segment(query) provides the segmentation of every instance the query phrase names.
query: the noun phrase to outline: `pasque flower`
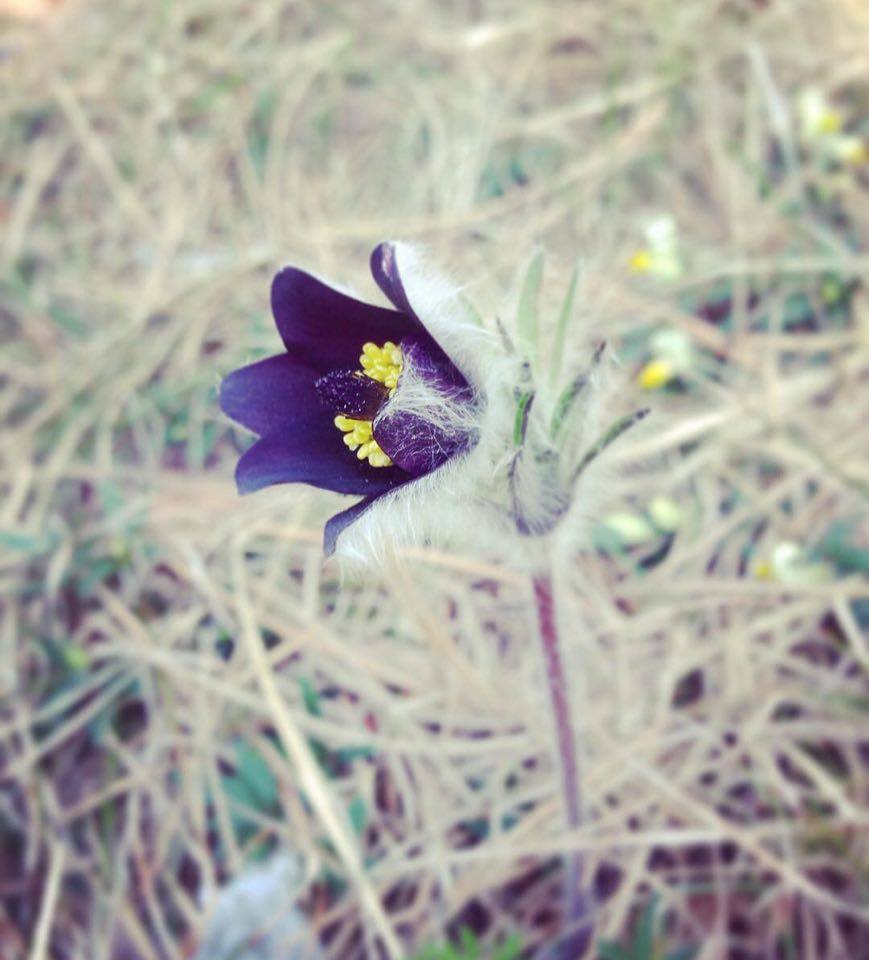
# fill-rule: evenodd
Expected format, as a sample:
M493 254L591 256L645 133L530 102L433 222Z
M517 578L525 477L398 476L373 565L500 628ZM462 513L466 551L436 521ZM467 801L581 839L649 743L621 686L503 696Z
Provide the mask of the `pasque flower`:
M230 373L221 386L222 411L260 436L240 459L235 475L240 493L248 493L275 484L299 482L363 498L327 522L323 541L327 556L340 546L342 554L366 559L408 542L473 538L490 545L504 531L510 536L548 533L569 513L580 476L595 453L588 415L564 427L578 396L588 414L594 376L583 370L557 398L535 387L532 361L506 334L486 331L457 291L425 265L411 246L384 242L371 254L371 273L393 308L366 304L291 266L273 278L271 306L286 351Z
M436 471L449 461L465 454L477 443L476 412L483 399L420 319L408 299L398 267L397 246L383 243L371 255L371 273L395 309L370 305L330 287L304 271L289 266L277 274L272 283L271 306L286 351L233 372L222 382L220 400L222 411L260 436L240 459L235 476L241 494L275 484L299 482L345 494L361 494L364 498L329 521L325 533L325 553L333 553L339 534L380 499Z

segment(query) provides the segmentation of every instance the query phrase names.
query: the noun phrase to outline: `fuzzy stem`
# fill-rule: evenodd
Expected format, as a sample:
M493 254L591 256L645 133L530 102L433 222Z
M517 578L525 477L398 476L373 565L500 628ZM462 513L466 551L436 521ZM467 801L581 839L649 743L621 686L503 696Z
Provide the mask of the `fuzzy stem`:
M561 766L562 798L567 830L572 831L578 829L582 821L582 806L578 759L570 699L570 692L565 671L557 625L551 577L547 574L535 577L533 583L541 644ZM570 926L582 919L587 906L583 891L583 861L581 853L577 852L567 857L565 885L566 910L565 925Z

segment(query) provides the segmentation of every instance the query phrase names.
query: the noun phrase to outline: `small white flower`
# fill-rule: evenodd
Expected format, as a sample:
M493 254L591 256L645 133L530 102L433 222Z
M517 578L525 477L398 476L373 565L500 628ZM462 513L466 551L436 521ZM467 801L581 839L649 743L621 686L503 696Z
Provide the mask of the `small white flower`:
M659 534L642 514L624 511L611 513L605 517L603 524L605 528L615 534L623 546L638 546L655 540Z
M671 534L676 533L683 524L683 511L671 497L659 496L652 499L648 507L648 513L651 520L662 533Z
M799 119L801 140L806 147L825 159L848 165L857 165L869 161L869 148L864 138L854 134L843 132L847 120L841 111L832 106L822 91L815 87L808 87L801 92L797 101L797 112Z
M762 561L755 566L754 573L760 579L770 580L786 586L805 586L830 582L835 576L833 568L824 561L813 560L805 548L793 541L781 541L774 546L768 560Z
M643 389L652 390L662 387L675 378L688 372L694 364L696 359L695 348L689 336L683 331L668 327L657 331L650 339L650 350L652 357L644 366L638 376L638 383Z
M679 242L677 226L673 218L665 213L650 219L643 230L645 244L634 251L628 264L633 272L657 277L664 280L678 279L685 271Z

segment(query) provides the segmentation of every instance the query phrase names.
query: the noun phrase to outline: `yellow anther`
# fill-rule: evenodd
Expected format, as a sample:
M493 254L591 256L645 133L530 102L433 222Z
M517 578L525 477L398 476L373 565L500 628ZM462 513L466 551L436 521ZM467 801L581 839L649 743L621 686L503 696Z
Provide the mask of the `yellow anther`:
M372 466L379 467L392 466L392 461L382 450L373 436L373 425L371 421L354 419L341 415L334 417L334 425L344 433L343 442L352 451L356 451L357 457L361 460L367 459Z
M384 467L392 465L391 459L378 447L376 450L369 451L368 458L370 464L375 467Z
M383 384L393 392L396 388L402 368L403 359L400 347L391 341L387 341L381 348L372 342L364 343L360 357L360 364L365 375Z

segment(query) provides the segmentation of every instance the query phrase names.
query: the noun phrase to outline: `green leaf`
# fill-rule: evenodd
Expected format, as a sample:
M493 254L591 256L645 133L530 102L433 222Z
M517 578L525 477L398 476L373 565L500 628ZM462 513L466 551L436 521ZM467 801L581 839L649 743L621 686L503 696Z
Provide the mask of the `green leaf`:
M539 313L538 306L539 294L542 282L544 258L542 252L538 252L532 259L527 269L520 294L517 312L517 334L520 346L529 358L533 361L536 357L538 342Z
M597 946L598 955L601 960L632 960L630 953L613 941L601 941Z
M464 927L460 933L460 942L463 951L468 960L476 960L479 952L479 945L476 936L470 928Z
M122 489L118 484L108 480L104 480L98 484L97 490L101 503L103 509L106 514L110 515L123 509L127 501L127 497Z
M68 332L76 336L81 337L87 332L88 328L84 321L70 309L63 304L55 303L51 303L48 307L48 312L52 319L62 328Z
M650 898L639 920L636 931L632 951L634 960L654 960L654 938L656 915L659 903L659 897L654 893Z
M698 952L699 948L693 945L684 945L667 954L664 960L692 960Z
M578 267L574 267L567 292L558 318L553 346L553 351L551 359L550 378L553 383L557 382L564 357L567 326L573 315L574 309L574 303L579 274Z
M334 752L339 761L343 763L351 763L359 759L370 759L377 755L374 746L364 745L337 748Z
M519 960L521 952L521 937L517 934L513 934L498 948L493 956L493 960Z
M494 947L493 952L482 953L482 946L476 936L470 928L464 926L459 933L459 944L428 945L413 954L412 960L519 960L521 952L521 938L516 934L511 936L501 944Z
M648 409L641 409L619 418L583 456L574 470L572 481L576 482L581 474L588 466L594 460L622 435L634 425L650 413Z
M266 88L259 93L254 107L253 116L249 126L247 138L249 155L252 163L257 173L261 178L264 174L265 164L270 144L271 126L277 103L277 91L273 88Z
M351 801L348 807L348 815L354 830L357 835L361 835L364 831L368 821L368 813L366 805L364 801L361 797L354 797Z
M514 445L518 447L523 446L527 425L527 419L530 412L530 408L535 395L533 391L529 391L520 395L514 420L513 439Z
M43 535L34 535L22 533L12 530L0 531L0 547L13 551L30 554L35 554L43 552L49 548L49 539Z
M306 677L300 677L298 681L306 711L313 716L322 716L320 695L311 682Z
M485 326L483 318L479 311L471 300L464 295L460 294L458 298L462 305L465 309L469 318L471 319L474 324L480 327L484 327Z
M562 391L557 399L550 424L550 438L555 440L576 401L588 383L588 376L584 374L571 381Z
M224 792L231 798L243 805L265 812L273 811L279 804L278 782L260 752L246 742L239 742L235 749L235 773L223 778Z
M589 367L573 378L561 392L556 402L550 425L550 436L554 441L574 407L577 400L588 385L595 369L600 362L605 345L601 343L593 354Z
M819 545L818 552L823 558L832 561L844 573L869 573L869 549L863 548L849 536L854 528L848 524L840 521L833 524L824 538Z

